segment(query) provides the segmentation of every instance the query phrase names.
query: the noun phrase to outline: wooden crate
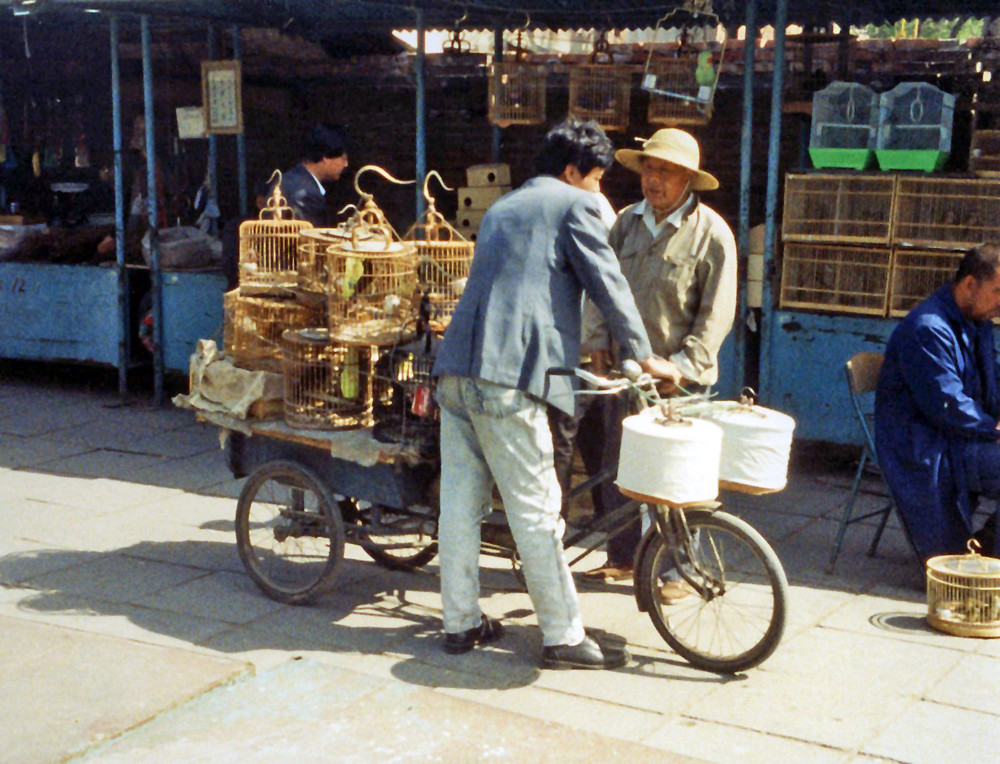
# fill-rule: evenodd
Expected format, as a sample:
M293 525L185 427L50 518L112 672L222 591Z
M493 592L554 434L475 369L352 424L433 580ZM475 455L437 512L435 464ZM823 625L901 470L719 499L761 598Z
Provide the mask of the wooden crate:
M918 247L966 249L986 241L996 241L1000 236L1000 179L978 179L913 177L901 176L898 180L892 239L893 243Z
M964 253L938 250L918 250L897 248L893 250L892 271L890 282L889 312L890 316L904 316L916 305L929 296L941 286L951 280Z
M886 248L873 248L825 245L800 242L785 242L779 308L802 308L837 313L848 313L885 316L887 311L891 251Z
M896 177L871 174L862 175L823 173L819 174L790 174L786 175L782 234L785 241L888 245L891 237L891 225Z

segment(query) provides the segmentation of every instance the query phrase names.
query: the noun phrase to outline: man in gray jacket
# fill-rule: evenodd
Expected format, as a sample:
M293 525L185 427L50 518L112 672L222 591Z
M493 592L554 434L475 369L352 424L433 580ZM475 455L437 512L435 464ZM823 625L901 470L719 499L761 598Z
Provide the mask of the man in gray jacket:
M571 414L575 405L572 379L546 373L552 368L578 364L581 333L581 299L584 290L603 312L623 358L637 359L646 371L667 379L674 366L652 355L647 334L607 237L595 195L586 190L613 163L613 147L597 124L568 119L549 132L536 162L539 175L496 202L482 221L470 275L439 352L434 371L440 378L436 394L442 409L441 438L442 465L439 539L446 652L461 653L500 637L501 623L483 615L479 605L480 523L489 511L493 482L499 488L543 637L543 668L614 668L626 663L625 652L609 650L584 633L575 586L562 551L561 493L555 470L547 411L550 406Z

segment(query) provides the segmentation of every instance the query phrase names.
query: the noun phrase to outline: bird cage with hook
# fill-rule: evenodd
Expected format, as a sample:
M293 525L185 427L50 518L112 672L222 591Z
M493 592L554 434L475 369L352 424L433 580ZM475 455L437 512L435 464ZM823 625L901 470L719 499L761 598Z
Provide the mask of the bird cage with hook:
M726 44L725 30L711 9L711 2L690 0L682 7L673 9L658 21L641 80L641 88L649 93L647 121L653 124L678 125L703 125L710 121L719 77L722 67Z
M429 193L429 180L433 174L446 190L450 190L436 171L431 171L425 179L423 193L428 205L423 221L417 220L404 237L415 245L418 258L418 277L421 293L429 299L432 325L438 330L445 329L453 313L465 286L474 253L474 243L467 240L436 210L433 197Z
M281 291L295 287L297 282L297 261L299 232L313 227L309 221L292 219L294 212L281 194L280 184L281 178L278 171L278 180L258 219L244 221L239 227L239 283L243 292L254 291L262 292Z
M284 384L284 420L290 427L312 429L349 429L367 426L371 423L372 394L371 389L373 348L336 343L326 328L305 328L297 330L286 330L281 336L282 354L282 373Z
M355 188L364 199L351 232L351 239L327 247L325 292L327 297L328 325L333 336L340 341L362 344L379 345L395 341L402 326L411 319L416 308L416 294L418 285L416 248L413 242L401 241L370 194L364 194L358 185L358 179L366 170L373 170L395 183L410 183L414 181L398 181L381 168L367 165L359 170L355 179Z
M380 354L374 368L372 387L373 437L383 442L405 443L432 452L436 451L440 432L440 412L434 401L436 381L432 373L439 340L429 332L412 341L398 344Z
M346 224L333 228L312 228L300 230L298 242L297 283L299 290L315 294L325 294L327 249L332 245L343 243L351 239L351 224Z
M323 324L325 319L323 305L311 305L293 297L283 296L245 295L238 289L224 294L224 314L223 337L225 351L240 367L278 371L281 354L281 334L287 329L304 328Z
M504 128L514 124L527 125L544 123L546 118L546 69L544 65L533 64L524 60L524 53L521 46L522 29L517 31L516 53L513 60L497 60L489 67L488 92L488 116L490 123Z
M606 30L601 30L595 41L589 64L576 66L569 70L569 113L582 120L597 122L604 130L625 130L629 122L632 66L615 64L609 48Z
M966 637L1000 637L1000 559L978 555L979 542L974 539L967 543L967 555L947 555L932 557L926 563L928 609L927 622L934 628L954 635Z

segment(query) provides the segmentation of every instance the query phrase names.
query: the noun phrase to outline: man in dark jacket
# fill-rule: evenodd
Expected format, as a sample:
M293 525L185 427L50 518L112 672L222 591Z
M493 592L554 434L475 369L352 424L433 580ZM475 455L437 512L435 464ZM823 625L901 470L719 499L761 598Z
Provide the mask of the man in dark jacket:
M281 182L282 194L298 219L307 220L317 227L324 227L330 225L330 217L327 208L324 183L338 180L348 165L348 136L342 127L317 123L307 133L303 143L300 163L282 173Z
M612 668L625 664L625 652L608 650L583 632L576 591L562 549L561 493L555 470L548 407L571 413L575 404L571 379L547 374L550 368L574 366L579 362L582 296L584 289L603 312L622 353L658 376L668 377L674 365L654 356L630 290L609 244L596 195L584 189L613 162L612 145L598 125L569 119L549 132L537 161L538 176L494 203L483 219L468 280L437 357L434 373L441 378L436 392L441 408L441 509L439 535L446 652L461 653L500 637L500 623L483 615L478 604L480 523L489 510L494 480L500 492L543 637L543 668Z
M950 285L945 285L909 313L890 336L876 394L875 425L878 460L917 553L924 559L941 554L964 553L967 541L973 534L972 516L977 496L1000 498L1000 387L991 319L1000 317L1000 244L985 244L967 251ZM1000 554L990 528L995 528L995 513L979 535L990 543L984 554Z

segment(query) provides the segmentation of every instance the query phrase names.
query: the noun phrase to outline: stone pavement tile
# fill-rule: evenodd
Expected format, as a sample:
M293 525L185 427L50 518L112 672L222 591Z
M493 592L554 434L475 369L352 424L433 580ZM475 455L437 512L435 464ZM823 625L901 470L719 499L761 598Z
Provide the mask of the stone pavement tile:
M143 509L150 517L155 517L160 522L208 529L227 534L231 540L235 541L235 520L236 502L226 497L207 496L194 492L173 490L166 496L148 502Z
M812 586L791 585L788 591L786 629L784 639L811 628L823 622L826 617L852 601L856 595L849 592Z
M615 760L668 762L681 760L676 756L637 745L459 699L416 685L389 681L305 660L290 662L258 676L223 687L158 717L151 723L105 745L83 759L103 762L132 761L166 762L221 759L254 762L274 761L276 756L289 761L332 760L356 762L415 760L477 761L489 759L516 761L576 761Z
M235 501L243 484L244 480L235 481L225 464L222 452L217 449L196 455L165 460L154 465L136 470L128 479L148 485L156 485L180 489L189 492L205 493L215 495L224 495L233 500L232 510L235 514ZM225 490L215 490L221 484L226 484ZM234 490L228 486L235 486Z
M751 524L774 548L778 540L792 536L814 522L814 518L807 516L767 511L739 510L730 512ZM732 507L726 507L728 512Z
M98 597L10 588L0 589L0 613L8 616L75 629L83 632L123 638L139 642L191 649L193 645L206 641L232 626L227 623L103 600Z
M77 506L72 506L24 497L12 498L3 496L3 510L0 516L0 529L3 535L9 538L26 538L37 537L44 534L46 528L79 521L92 516L93 510Z
M0 405L7 410L0 419L0 435L11 435L29 437L46 434L55 437L70 432L75 428L83 427L99 418L101 414L95 409L66 403L55 398L44 401L24 401L13 404L4 400Z
M797 764L841 764L850 760L850 754L843 751L730 725L722 725L676 715L663 723L653 732L634 739L652 747L663 747L675 752L722 764L737 762L741 764L773 764L777 762L793 762Z
M776 516L791 526L798 519L818 517L830 511L840 498L831 493L828 487L817 483L808 476L793 476L784 491L756 496L737 492L723 491L719 499L723 504L723 509L744 518L756 527L758 521L763 522L771 516Z
M42 466L39 471L54 474L95 478L108 478L114 480L131 480L137 470L156 467L166 461L162 456L104 449L96 449L87 452L51 461Z
M978 655L968 655L963 657L952 671L926 692L923 699L929 701L991 714L998 717L993 724L1000 727L1000 658Z
M91 448L83 444L70 442L54 437L31 437L4 435L0 434L0 465L21 470L39 467L49 462L87 452Z
M742 682L727 683L684 712L689 716L851 751L858 749L916 697L920 696L956 665L963 654L930 646L827 629L817 628L782 642L775 654L759 669L750 672Z
M79 507L101 510L107 508L106 497L90 490L95 480L76 476L55 474L30 470L10 470L4 477L3 483L0 487L0 498L26 498L57 505Z
M0 733L6 762L55 761L78 753L97 743L118 735L177 704L197 696L244 673L247 667L240 663L180 650L149 645L0 616L0 639L5 647L0 659Z
M4 531L0 538L0 584L11 585L27 579L65 568L75 567L88 561L93 558L90 553L73 550L57 549L35 542L9 536L4 526Z
M226 572L218 572L205 575L173 587L151 594L141 594L129 598L129 602L136 605L235 624L243 624L255 620L268 613L289 607L261 595L248 576Z
M171 429L150 431L144 427L121 417L108 417L94 421L89 421L80 425L45 436L50 439L86 446L91 449L101 448L122 450L137 453L176 458L205 453L218 450L218 438L214 433L197 426L190 426Z
M959 761L995 761L996 752L1000 749L1000 727L996 715L981 713L926 701L914 701L876 736L864 745L862 752L912 764L952 764Z
M980 654L1000 658L1000 639L996 638L990 638L988 639L979 639L975 640L980 643L976 651Z

